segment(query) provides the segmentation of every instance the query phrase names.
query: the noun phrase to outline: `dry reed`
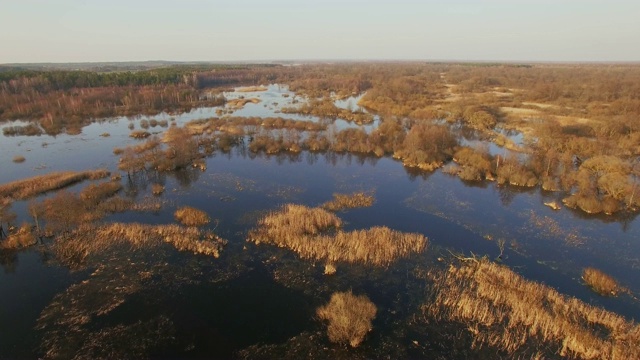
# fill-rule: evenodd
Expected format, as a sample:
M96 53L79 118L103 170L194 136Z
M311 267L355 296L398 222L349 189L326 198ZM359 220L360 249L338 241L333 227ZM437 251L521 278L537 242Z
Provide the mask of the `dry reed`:
M183 227L175 224L165 225L149 225L134 223L112 223L99 226L88 224L83 224L70 233L57 237L52 247L55 254L62 262L76 266L83 265L87 259L101 254L115 247L128 246L133 250L157 246L164 242L173 245L177 250L218 257L226 241L209 231L202 231L192 227Z
M75 172L71 171L65 172L56 172L15 181L0 185L0 197L5 197L17 200L23 200L46 192L63 188L84 180L94 180L107 177L111 174L107 170L102 169L98 170Z
M160 195L165 191L165 187L164 186L160 184L155 183L151 185L152 194L155 195Z
M9 235L5 241L0 242L0 249L18 249L28 247L35 244L37 242L36 238L31 229L31 225L27 224L23 224L15 233Z
M612 277L597 269L590 267L583 269L582 278L589 287L590 287L596 292L604 296L616 296L620 288L616 280Z
M182 224L186 226L202 226L207 224L210 222L210 218L207 213L201 210L189 206L185 206L176 210L174 214L176 220Z
M474 347L493 346L512 354L533 344L539 350L543 348L566 357L589 359L603 358L618 359L640 359L640 326L628 321L618 315L561 294L549 287L525 279L508 268L483 259L473 259L458 267L452 266L436 278L433 301L423 306L424 313L438 320L442 319L463 323L473 336Z
M372 330L372 320L376 317L377 307L364 295L354 295L350 292L337 292L333 293L329 303L317 309L316 314L320 319L328 321L328 327L327 331L330 341L341 343L348 343L354 348L360 345L368 332Z
M381 266L386 265L399 258L423 251L427 244L427 240L423 235L415 233L403 233L384 227L375 227L365 230L358 230L347 232L338 230L334 233L327 233L331 229L338 229L342 224L341 220L334 214L320 208L310 208L300 205L287 204L279 211L269 214L260 220L258 228L249 233L249 240L257 244L266 243L289 249L297 253L302 259L323 260L332 264L339 261L370 264Z
M333 200L327 202L322 205L323 208L333 212L347 209L363 207L369 207L373 205L374 201L374 196L370 194L363 192L356 192L351 194L341 194L337 193L333 194Z

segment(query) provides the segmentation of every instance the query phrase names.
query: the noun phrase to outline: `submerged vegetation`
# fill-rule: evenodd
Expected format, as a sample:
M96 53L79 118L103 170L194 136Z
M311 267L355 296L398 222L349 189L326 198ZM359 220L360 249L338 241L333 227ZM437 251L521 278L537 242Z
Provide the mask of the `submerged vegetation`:
M372 330L372 320L376 317L377 307L364 295L354 295L350 292L337 292L332 295L329 303L317 309L316 314L322 320L328 321L327 335L332 342L347 343L353 347L358 347L362 342L368 332Z
M527 280L504 266L493 263L485 259L468 259L461 266L452 265L448 270L434 276L433 298L429 298L423 308L425 320L454 321L464 324L473 337L473 347L493 346L517 357L527 356L547 357L556 354L569 358L596 359L602 358L627 359L640 357L640 325L627 321L623 317L561 294L547 286Z

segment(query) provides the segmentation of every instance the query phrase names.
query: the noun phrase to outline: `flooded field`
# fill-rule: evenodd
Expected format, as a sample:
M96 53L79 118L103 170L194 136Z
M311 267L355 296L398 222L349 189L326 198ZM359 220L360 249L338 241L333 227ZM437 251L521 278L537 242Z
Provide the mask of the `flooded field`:
M119 169L120 158L113 149L142 143L129 135L136 129L159 135L194 120L223 116L272 117L323 123L336 129L355 128L369 132L380 123L376 115L374 123L361 126L343 119L331 120L281 111L306 101L279 84L224 93L228 101L251 100L242 105L202 108L185 113L108 119L85 126L79 135L0 136L1 184L58 171L108 170L119 185L117 195L129 204L126 211L106 211L98 224L116 224L129 232L139 228L145 241L135 239L94 249L65 248L66 258L51 250L52 239L46 237L24 250L0 250L0 358L120 358L124 357L237 358L416 358L493 358L512 354L508 342L487 342L471 335L463 321L437 320L435 307L424 309L445 300L433 297L432 290L456 277L442 277L451 266L472 267L471 262L488 272L489 262L506 266L518 282L536 281L561 294L619 315L617 331L640 318L640 240L640 223L634 215L606 216L588 215L565 208L554 210L544 203L562 200L556 194L535 188L524 190L492 182L468 183L441 171L423 172L407 168L394 158L304 151L270 155L247 151L250 134L228 151L215 151L204 158L204 165L167 172L143 171L130 174ZM285 235L251 238L253 232L289 203L316 210L339 194L362 192L372 196L372 202L327 212L333 221L320 226L321 220L298 232L311 244L345 238L373 228L388 228L393 239L412 234L426 242L405 252L378 246L396 255L378 261L366 253L361 257L330 255L279 242ZM377 309L366 316L372 326L361 336L334 343L326 333L328 316L317 316L317 309L334 301L332 294L348 292L363 296ZM616 297L597 295L581 278L584 268L597 267L617 280L621 290ZM55 191L13 201L14 226L33 221L32 204L56 197ZM175 236L162 226L176 226L176 211L186 205L205 212L208 217L199 227L177 228ZM96 227L69 233L68 243L86 238L129 238L111 228ZM487 139L468 136L462 143L488 147L492 155L509 151ZM526 339L514 354L531 357L542 351ZM338 108L354 110L361 95L335 101ZM588 357L572 347L540 355ZM86 186L99 180L85 180L66 187L64 191L82 194ZM220 244L219 257L200 251L207 241ZM504 136L519 146L524 142L522 134L504 131ZM175 244L192 231L195 245ZM614 342L612 353L626 354L622 345ZM344 250L328 247L331 255ZM11 161L21 155L25 161Z

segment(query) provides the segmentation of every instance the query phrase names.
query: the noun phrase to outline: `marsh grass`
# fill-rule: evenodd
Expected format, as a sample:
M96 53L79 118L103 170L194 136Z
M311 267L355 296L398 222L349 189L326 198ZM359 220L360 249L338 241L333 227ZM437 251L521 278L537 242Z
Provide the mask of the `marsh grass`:
M142 130L134 130L128 135L131 137L137 139L143 139L148 137L151 135L148 131Z
M356 230L347 232L340 230L342 222L336 215L321 208L310 208L301 205L287 204L280 210L267 215L260 220L257 228L249 233L249 240L257 244L266 243L289 249L297 253L301 258L322 261L332 264L341 261L356 263L372 264L378 266L384 266L399 258L406 257L413 253L419 253L427 247L427 240L423 235L415 233L404 233L392 230L386 227L375 227L364 230Z
M60 261L73 267L83 267L89 259L105 254L111 249L117 247L128 246L132 251L136 250L152 248L164 243L170 244L180 251L184 251L212 256L218 258L226 241L209 231L202 231L194 227L185 227L173 224L167 225L148 225L136 223L113 223L103 225L83 224L71 232L57 237L52 246L52 250Z
M0 185L0 198L5 197L17 200L23 200L49 191L61 189L84 180L95 180L104 178L110 175L109 171L102 169L99 170L75 172L71 171L65 172L56 172L15 181Z
M559 354L564 357L590 359L602 358L621 359L640 359L640 326L626 320L621 316L568 297L547 286L527 280L505 267L484 259L472 259L459 266L451 266L448 270L434 276L433 298L423 306L425 317L462 323L472 335L474 348L489 346L498 348L511 354L520 353L529 349L550 351L549 355Z
M372 206L375 200L374 196L371 194L363 192L357 192L350 194L345 194L333 193L333 200L324 203L320 206L323 208L330 211L339 211L347 209L357 208L364 207L368 207Z
M363 295L354 295L350 292L339 292L333 293L328 304L320 307L315 311L319 319L328 321L327 333L330 341L340 343L346 343L355 348L360 345L368 332L372 330L372 321L376 315L377 309L374 303L369 300L367 296Z
M160 184L155 183L151 185L152 194L158 196L162 194L165 190L165 188L164 186Z
M28 247L35 244L38 241L32 231L32 225L24 223L15 233L9 235L5 241L0 242L0 249L18 249Z
M196 226L204 226L210 222L210 218L207 213L201 210L189 206L185 206L176 210L174 214L175 219L182 224L189 227Z
M621 290L619 285L616 280L612 277L606 274L600 270L590 267L583 269L582 278L586 284L596 292L601 295L606 296L616 296L619 291Z
M119 192L122 188L121 182L115 181L108 181L97 184L91 184L84 188L80 193L80 199L86 202L93 204L97 204L113 196Z

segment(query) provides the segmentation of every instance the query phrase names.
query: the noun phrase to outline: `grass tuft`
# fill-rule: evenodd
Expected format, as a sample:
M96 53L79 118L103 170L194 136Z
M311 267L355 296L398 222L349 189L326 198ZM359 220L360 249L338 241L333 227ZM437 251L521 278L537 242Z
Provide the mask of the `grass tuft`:
M360 345L368 332L372 330L372 320L376 317L377 307L364 295L354 295L350 292L337 292L332 294L329 303L317 309L316 314L322 320L328 321L328 326L327 333L330 341L340 343L348 343L351 347L356 347Z

